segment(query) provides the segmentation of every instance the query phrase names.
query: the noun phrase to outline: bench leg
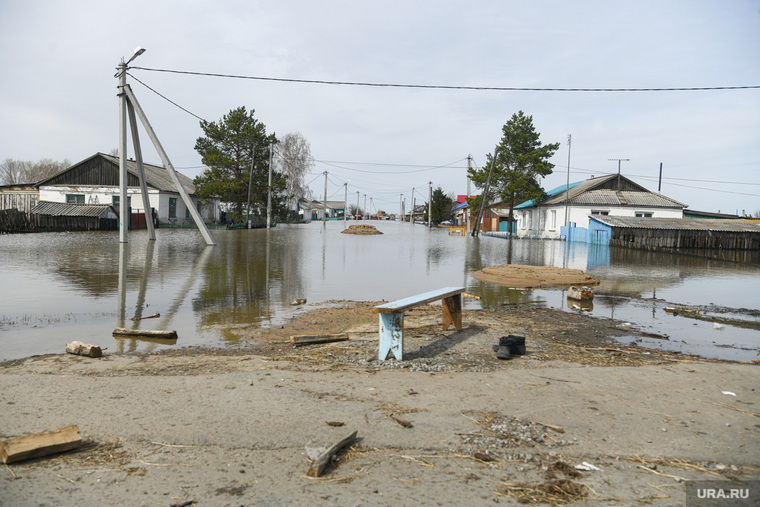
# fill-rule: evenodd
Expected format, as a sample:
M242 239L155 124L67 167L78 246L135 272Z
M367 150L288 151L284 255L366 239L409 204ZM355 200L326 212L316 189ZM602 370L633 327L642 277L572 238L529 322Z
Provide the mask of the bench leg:
M455 294L457 295L442 299L442 316L443 330L447 330L452 323L458 332L462 330L462 313L461 294Z
M402 332L404 312L392 313L379 314L379 352L378 359L385 362L390 352L398 360L402 360L403 348L403 337Z

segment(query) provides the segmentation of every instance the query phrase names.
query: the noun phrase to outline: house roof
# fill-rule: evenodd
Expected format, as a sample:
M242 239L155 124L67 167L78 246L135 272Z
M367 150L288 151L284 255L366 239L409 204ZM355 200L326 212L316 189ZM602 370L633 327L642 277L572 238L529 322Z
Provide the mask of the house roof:
M37 187L48 185L63 185L118 186L119 157L98 153L56 174L37 183ZM179 192L174 184L167 169L161 166L144 163L146 186L165 192ZM127 163L127 171L129 175L129 186L139 186L137 161L129 159ZM195 186L189 177L177 172L178 179L189 194L195 194Z
M346 208L346 201L326 201L326 202L314 200L301 199L299 201L299 205L304 206L310 209L323 209L325 206L329 209L340 209L342 210Z
M31 211L34 214L56 216L81 216L100 217L112 207L109 205L98 205L92 204L88 205L63 203L44 201L39 201Z
M565 204L587 206L624 206L674 208L684 208L686 205L663 195L648 190L622 175L613 174L605 176L592 178L587 180L557 187L546 193L548 198L540 203L541 206L547 206ZM532 200L515 207L515 209L523 209L537 206L536 200Z
M760 223L749 220L739 219L734 220L681 218L627 217L595 215L590 219L615 228L628 228L662 230L694 230L736 232L753 232L760 233Z

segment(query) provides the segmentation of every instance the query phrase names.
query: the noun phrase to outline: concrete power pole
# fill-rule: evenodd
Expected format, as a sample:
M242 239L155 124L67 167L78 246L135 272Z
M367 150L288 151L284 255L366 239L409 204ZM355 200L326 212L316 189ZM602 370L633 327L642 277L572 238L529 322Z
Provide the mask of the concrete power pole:
M367 205L367 196L365 192L364 197L364 208L363 219L366 215L367 219L369 218L368 214Z
M360 193L361 192L357 191L357 195L356 212L356 220L359 220L359 199Z
M273 143L270 143L269 150L268 183L267 208L267 217L266 228L267 230L271 229L271 203L272 181L272 173L273 151Z
M399 217L399 221L400 223L403 222L403 215L404 217L403 210L403 194L400 194L400 198Z
M467 161L468 166L467 185L467 194L466 199L469 199L471 192L471 180L469 176L469 172L471 168L471 164L472 158L471 154L468 154ZM466 230L469 232L471 229L471 213L468 205L465 207L466 219Z
M428 229L432 228L432 181L430 181L429 184L429 192L428 211Z
M412 190L410 208L410 222L413 226L414 224L414 204L415 198L414 200L415 194L415 189L413 186Z
M326 221L327 216L327 185L328 173L326 170L324 173L325 178L324 191L323 212L323 221Z
M347 217L348 210L347 203L347 183L348 182L344 183L344 226L348 218Z

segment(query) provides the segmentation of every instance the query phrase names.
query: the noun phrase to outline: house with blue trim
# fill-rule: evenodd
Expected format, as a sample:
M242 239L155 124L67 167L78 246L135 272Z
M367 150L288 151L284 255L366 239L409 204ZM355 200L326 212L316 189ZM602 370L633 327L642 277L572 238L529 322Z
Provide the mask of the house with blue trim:
M517 237L580 240L584 233L588 231L590 217L597 216L637 217L646 218L682 218L684 209L687 205L658 193L652 192L620 174L612 174L556 187L546 193L546 197L542 201L531 200L514 207L514 213L517 219Z

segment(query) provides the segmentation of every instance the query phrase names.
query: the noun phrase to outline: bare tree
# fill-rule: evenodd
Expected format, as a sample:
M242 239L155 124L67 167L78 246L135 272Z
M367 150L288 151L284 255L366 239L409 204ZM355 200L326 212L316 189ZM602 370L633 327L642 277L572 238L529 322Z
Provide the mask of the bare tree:
M66 159L62 161L55 161L49 158L43 159L37 162L16 160L6 158L0 165L0 183L5 184L12 184L35 183L49 177L70 166L70 162Z
M22 183L23 176L26 172L26 162L14 160L7 157L0 165L0 184L12 185Z
M299 133L289 133L284 136L278 145L280 172L287 176L286 187L286 192L289 203L289 207L293 209L294 205L300 198L304 197L309 193L304 180L305 175L314 164L314 161L310 151L310 143Z

